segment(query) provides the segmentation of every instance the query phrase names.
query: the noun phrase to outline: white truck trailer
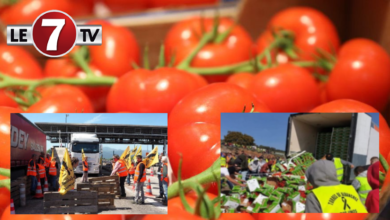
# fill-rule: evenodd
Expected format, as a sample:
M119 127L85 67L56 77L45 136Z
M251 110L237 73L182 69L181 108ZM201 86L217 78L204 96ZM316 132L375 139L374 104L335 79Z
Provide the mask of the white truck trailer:
M329 152L335 156L347 161L352 162L355 166L366 165L370 163L370 158L374 156L379 156L379 128L372 120L371 116L365 113L301 113L299 114L293 114L289 117L288 124L287 136L285 154L288 156L304 151L312 153L315 158L319 159ZM354 178L353 171L347 168L347 172L344 172L344 179L348 181Z

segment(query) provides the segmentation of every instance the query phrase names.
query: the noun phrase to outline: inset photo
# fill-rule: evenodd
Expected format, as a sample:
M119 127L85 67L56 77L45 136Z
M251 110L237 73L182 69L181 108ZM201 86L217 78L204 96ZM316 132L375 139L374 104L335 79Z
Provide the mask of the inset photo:
M10 133L11 145L11 198L16 214L167 214L167 206L168 172L167 114L126 114L58 114L12 113Z
M227 213L367 213L368 207L379 206L379 113L226 113L222 113L221 121L221 211Z

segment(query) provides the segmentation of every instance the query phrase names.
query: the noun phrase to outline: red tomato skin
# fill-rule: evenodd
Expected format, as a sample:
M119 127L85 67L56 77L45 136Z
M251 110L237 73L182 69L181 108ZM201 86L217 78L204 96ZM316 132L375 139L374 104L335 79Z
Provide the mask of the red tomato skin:
M259 54L271 43L272 39L270 32L274 29L281 29L292 31L294 34L294 44L300 49L298 55L300 60L314 60L313 54L316 54L317 47L328 52L337 51L340 43L337 31L335 27L330 20L321 12L312 8L306 7L292 7L287 9L286 9L279 12L273 16L267 26L267 31L261 35L257 41L257 50ZM287 62L289 60L284 53L279 53L279 61Z
M289 64L285 64L262 71L255 76L251 85L251 90L258 101L262 101L270 108L272 112L307 112L319 104L320 104L320 92L317 83L308 70Z
M148 4L148 7L152 8L161 7L171 7L186 6L201 5L205 5L214 4L218 2L218 0L162 0L147 0Z
M237 85L245 89L250 89L250 85L251 85L255 77L255 74L251 73L247 73L246 72L242 73L237 73L230 76L229 77L226 82L228 83L232 83Z
M42 98L36 103L29 107L26 113L78 113L82 112L87 113L93 113L93 107L91 102L87 96L78 88L74 86L63 84L65 85L57 85L43 89L41 92Z
M70 0L71 3L73 7L72 8L72 17L83 17L93 15L94 9L95 0L85 0L81 1L75 0Z
M182 178L186 179L202 172L210 167L218 158L220 154L220 126L218 125L206 123L191 123L175 129L170 129L168 135L168 139L171 145L169 149L170 161L174 175L178 178L178 173L180 157L180 153L183 159L182 172ZM202 155L207 155L207 157L202 157ZM192 165L196 163L196 166Z
M10 146L10 114L13 113L19 113L23 112L20 109L2 106L0 106L0 146ZM3 147L2 155L0 159L0 167L9 169L10 167L10 147Z
M184 97L191 92L196 90L205 84L204 80L197 78L193 74L174 68L160 68L153 71L142 69L133 70L123 76L115 83L111 89L107 99L107 108L108 112L115 112L124 111L150 113L169 113L174 106ZM118 97L121 97L121 101L118 101Z
M236 25L233 29L228 37L220 44L210 43L203 47L191 63L191 67L199 67L201 68L226 66L249 60L253 49L253 43L248 33L240 26ZM175 56L175 64L179 64L184 59L185 59L198 43L199 39L197 35L201 36L202 31L201 24L201 18L197 17L182 21L174 25L169 31L165 40L166 56L168 61L174 52ZM227 18L221 18L218 30L221 33L229 29L234 23L233 21ZM205 78L209 83L226 81L229 75L206 75ZM211 31L213 24L213 19L204 18L204 26L206 31Z
M199 89L183 98L170 112L168 122L170 129L173 129L189 123L198 122L206 122L220 126L220 114L223 113L242 112L246 105L245 113L251 111L252 102L255 106L255 111L260 112L270 112L269 108L261 102L257 101L252 94L239 86L228 83L214 83Z
M345 43L340 49L337 62L332 70L326 87L328 100L347 99L354 99L368 104L381 111L383 110L388 102L390 91L390 58L386 51L379 45L371 40L363 39L354 39Z
M252 215L255 220L272 220L276 219L291 220L341 220L345 219L352 218L355 220L364 220L367 216L369 214L361 213L356 213L358 214L353 213L341 214L319 213L291 213L287 214L277 213L257 213Z
M119 77L123 75L129 71L133 69L132 64L133 62L139 65L139 47L137 43L136 39L132 32L128 29L123 27L115 26L107 22L103 22L100 20L96 20L87 23L90 24L97 24L102 25L104 32L102 39L102 45L98 46L89 46L91 60L91 64L95 66L107 75L112 76Z
M146 8L148 2L144 0L130 0L132 1L126 0L102 0L103 3L109 8L111 12L116 13L121 13L128 12L139 11Z
M21 0L21 1L10 7L4 10L0 16L0 19L6 24L32 24L38 16L47 11L52 10L59 10L67 13L72 16L72 4L67 0Z
M75 78L73 77L80 78L86 78L86 73L76 66L74 64L70 59L66 58L60 59L49 59L46 63L44 73L46 77L56 77ZM94 112L105 112L106 102L107 97L110 87L108 86L78 86L88 97L91 101L94 107ZM99 70L99 69L94 66L90 65L90 67L96 76L101 76L106 75Z

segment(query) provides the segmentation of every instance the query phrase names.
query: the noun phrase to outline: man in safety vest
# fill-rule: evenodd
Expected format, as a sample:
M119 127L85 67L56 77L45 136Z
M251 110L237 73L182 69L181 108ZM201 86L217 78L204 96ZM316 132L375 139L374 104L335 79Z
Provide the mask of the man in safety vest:
M88 183L88 174L89 168L87 160L88 157L84 157L84 160L82 161L83 167L83 173L82 182L84 183Z
M367 213L365 206L361 202L358 194L352 186L341 184L338 180L335 167L333 162L326 160L318 160L308 168L305 174L309 182L314 188L310 194L309 193L306 199L306 213Z
M42 188L43 187L45 183L46 171L44 164L45 166L45 160L41 157L38 164L38 174L41 184Z
M49 176L49 168L51 160L50 155L48 154L46 154L45 163L44 163L46 171L46 174L48 178Z
M35 195L37 184L37 176L39 167L38 166L36 162L36 158L37 158L35 154L33 154L31 159L30 160L28 164L27 172L27 176L31 179L31 184L30 191L31 195Z
M161 178L162 184L163 182L164 193L165 197L163 201L163 205L167 205L167 195L169 179L168 178L168 161L167 157L163 156L161 162L162 160L163 166L161 169L161 173L162 173Z
M163 164L161 160L162 160L163 154L162 152L159 156L159 160L157 173L159 184L159 193L160 195L155 198L163 198L164 196L164 191L163 184L161 180L162 175L161 170L162 167L163 169Z
M120 178L121 196L122 197L126 197L125 187L124 185L127 175L128 171L126 165L126 164L123 160L122 161L118 155L114 155L113 160L115 161L115 165L112 171L111 176L115 176L117 172Z
M368 194L372 189L369 183L368 182L367 175L367 171L361 166L359 166L354 169L355 178L352 183L352 185L358 193L363 204L365 204Z
M324 156L326 160L332 161L333 162L336 169L337 177L340 182L342 181L344 173L344 165L349 166L352 168L354 168L354 166L353 164L349 162L336 157L335 156L334 158L332 153L329 153Z
M144 191L143 189L144 183L146 180L146 167L144 162L142 162L142 157L141 155L137 155L137 161L135 173L134 177L135 189L136 191L134 200L133 204L144 204Z
M252 161L252 156L248 155L248 166Z
M49 167L49 180L51 184L49 190L52 191L57 191L58 189L58 178L57 173L58 169L58 165L54 156L51 160Z
M221 153L221 158L220 156L221 163L221 167L226 167L226 158L224 153Z
M134 179L135 170L135 166L133 161L132 160L130 167L128 171L127 182L128 185L132 184L131 183L130 179L132 179L130 178Z

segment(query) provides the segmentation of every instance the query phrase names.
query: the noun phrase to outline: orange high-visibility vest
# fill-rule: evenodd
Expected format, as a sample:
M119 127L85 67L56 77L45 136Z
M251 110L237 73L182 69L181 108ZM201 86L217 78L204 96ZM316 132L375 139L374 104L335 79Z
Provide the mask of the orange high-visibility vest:
M139 168L140 164L144 164L145 165L145 169L144 169L142 178L141 178L140 182L145 182L146 180L146 166L144 162L140 162L137 166L135 172L134 178L134 182L137 182L139 175L140 171L139 173Z
M54 176L58 175L57 174L57 169L55 165L56 165L56 161L51 161L49 168L49 175Z
M120 160L117 161L120 163L120 166L121 164L120 168L119 168L117 173L118 173L120 177L124 177L127 176L127 169L124 161Z
M35 161L34 162L31 158L28 164L27 175L28 176L37 176L36 166ZM32 166L30 166L30 162L33 161L34 163L34 165Z
M43 165L39 164L38 165L39 169L38 174L39 172L39 177L40 179L45 178L46 175L45 168Z
M135 166L133 164L130 166L129 173L131 175L135 174Z
M161 169L161 181L163 181L164 180L167 184L169 181L168 177L163 178L163 168L164 166L167 167L167 163L164 163L162 168Z
M88 166L88 162L87 161L83 161L83 171L88 171L89 170Z
M52 158L48 159L50 158L46 158L45 161L45 167L48 168L50 167L51 159Z

